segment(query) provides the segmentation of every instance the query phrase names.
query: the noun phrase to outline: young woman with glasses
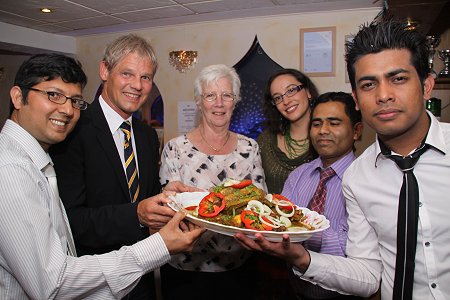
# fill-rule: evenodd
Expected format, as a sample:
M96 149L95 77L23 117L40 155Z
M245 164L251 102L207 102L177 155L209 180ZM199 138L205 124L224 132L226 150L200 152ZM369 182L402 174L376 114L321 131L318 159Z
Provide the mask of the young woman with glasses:
M290 172L303 163L310 161L316 157L315 151L309 145L309 140L308 136L310 116L310 102L318 96L318 92L316 87L308 77L299 71L294 69L282 69L271 76L268 81L264 97L264 107L266 118L266 127L257 140L261 150L262 161L269 193L281 193L284 183Z

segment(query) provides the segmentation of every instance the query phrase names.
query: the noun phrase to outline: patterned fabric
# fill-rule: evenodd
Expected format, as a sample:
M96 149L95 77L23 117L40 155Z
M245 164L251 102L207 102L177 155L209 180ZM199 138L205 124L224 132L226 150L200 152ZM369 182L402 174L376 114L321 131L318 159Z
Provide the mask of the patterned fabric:
M16 300L29 299L120 299L128 294L144 274L168 262L170 255L161 236L157 233L131 246L127 246L114 252L92 256L74 257L67 254L67 243L59 237L58 231L64 233L64 229L57 229L62 223L53 223L52 215L61 213L52 203L52 191L42 171L52 160L39 144L37 140L15 122L7 120L0 134L0 259L0 299L12 299Z
M255 140L238 134L237 148L231 153L224 155L208 155L201 152L191 143L185 135L180 136L169 141L165 146L162 153L162 162L160 172L160 178L161 184L166 184L170 181L180 181L186 184L205 189L221 184L226 178L243 179L252 179L254 184L266 191L266 186L259 151L259 147ZM201 237L196 243L191 253L174 256L171 262L172 266L179 269L196 271L217 272L233 269L242 265L248 257L248 254L233 238L207 231Z
M308 206L310 209L315 211L320 214L323 214L327 192L326 183L330 178L336 174L334 170L331 168L327 168L325 169L321 169L320 172L320 180L314 195L309 205Z
M130 195L132 202L135 202L139 194L139 179L137 173L136 161L135 158L131 138L131 125L128 121L124 121L120 127L120 128L124 133L124 155L126 171L126 174L128 182L128 187L130 191Z
M274 134L266 130L258 137L257 141L260 147L261 151L262 164L265 171L266 181L269 193L281 193L284 184L289 175L294 169L303 164L312 161L314 158L314 154L307 152L293 159L288 158L285 153L280 150L277 145L277 136Z

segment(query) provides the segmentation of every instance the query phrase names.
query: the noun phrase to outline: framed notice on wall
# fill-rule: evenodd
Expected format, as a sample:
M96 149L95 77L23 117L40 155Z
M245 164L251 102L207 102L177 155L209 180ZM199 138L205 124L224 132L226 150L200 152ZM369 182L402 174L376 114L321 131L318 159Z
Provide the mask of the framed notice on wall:
M335 76L335 51L336 27L322 27L320 28L312 28L300 29L300 70L309 76Z

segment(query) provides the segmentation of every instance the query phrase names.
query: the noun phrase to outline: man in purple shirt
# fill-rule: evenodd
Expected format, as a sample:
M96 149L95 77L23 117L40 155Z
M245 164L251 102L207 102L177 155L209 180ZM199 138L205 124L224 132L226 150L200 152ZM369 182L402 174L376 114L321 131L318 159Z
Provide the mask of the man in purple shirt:
M282 194L300 207L311 207L311 203L319 184L321 171L331 167L335 173L325 183L326 195L322 213L330 220L330 228L320 233L315 234L312 238L304 242L305 248L313 250L317 252L341 256L345 256L345 252L348 228L346 207L341 185L343 175L345 171L355 158L354 149L354 142L360 138L362 130L361 115L355 108L355 104L351 95L343 92L331 92L320 95L313 105L311 112L310 137L312 145L320 156L311 162L300 166L291 173L285 183ZM354 299L355 297L341 295L335 292L329 291L311 283L302 280L291 272L290 280L296 294L301 299Z

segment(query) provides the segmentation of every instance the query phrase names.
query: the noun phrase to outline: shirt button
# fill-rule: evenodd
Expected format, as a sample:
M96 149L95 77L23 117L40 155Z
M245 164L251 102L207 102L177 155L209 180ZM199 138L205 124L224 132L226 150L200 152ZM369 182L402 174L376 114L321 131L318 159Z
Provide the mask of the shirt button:
M437 287L438 286L434 283L432 283L431 286L433 289Z
M423 203L421 202L419 202L419 207L422 207Z
M429 247L430 246L430 242L426 242L425 245L427 247Z

